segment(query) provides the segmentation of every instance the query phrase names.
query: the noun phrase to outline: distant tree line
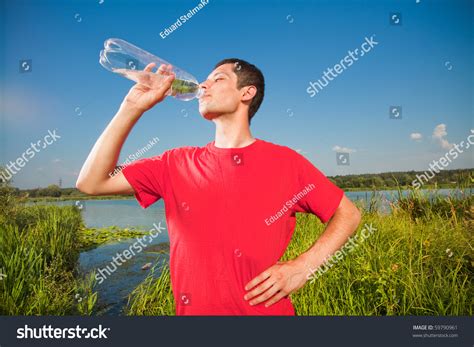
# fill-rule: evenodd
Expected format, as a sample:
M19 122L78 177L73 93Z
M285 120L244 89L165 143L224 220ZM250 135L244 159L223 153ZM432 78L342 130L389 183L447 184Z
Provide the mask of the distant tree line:
M39 188L20 190L21 195L26 195L29 197L52 197L73 196L84 195L75 188L61 188L57 185L50 185L45 188Z
M367 174L336 176L327 176L330 180L342 189L383 189L394 188L398 185L402 187L410 186L416 178L426 173L418 171L410 171L406 172L391 172L375 174ZM425 183L425 187L429 186L431 187L436 184L439 187L450 187L454 188L461 185L466 186L473 186L474 169L458 169L456 170L447 170L441 171ZM50 185L44 188L22 189L12 187L13 194L20 196L31 198L54 197L78 197L87 195L74 188L61 188L57 185ZM0 176L0 187L2 184L2 180Z
M327 176L331 181L343 189L355 188L354 189L375 189L391 188L399 186L408 186L412 185L412 182L423 175L427 176L424 172L416 171L409 171L407 172L390 172L375 174L346 175L342 176ZM441 187L456 187L462 184L472 185L471 178L474 178L474 169L458 169L456 170L445 170L438 173L430 179L420 178L425 185L433 186L435 184ZM427 177L433 176L431 173Z

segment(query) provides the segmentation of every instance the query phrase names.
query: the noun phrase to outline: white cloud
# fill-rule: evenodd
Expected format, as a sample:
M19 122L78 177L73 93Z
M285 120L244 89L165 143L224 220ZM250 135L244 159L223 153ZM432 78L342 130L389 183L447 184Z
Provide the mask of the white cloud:
M418 142L422 140L422 136L423 137L421 133L411 133L410 135L410 139Z
M440 124L436 126L433 132L433 137L440 138L441 138L447 135L446 126L445 124Z
M433 132L432 138L439 143L442 148L445 149L451 149L453 146L453 144L449 143L447 139L446 140L447 135L446 126L445 124L440 124L435 127L435 128Z
M336 145L331 149L336 152L349 153L353 153L357 151L354 149L349 148L345 147L341 147L341 146Z

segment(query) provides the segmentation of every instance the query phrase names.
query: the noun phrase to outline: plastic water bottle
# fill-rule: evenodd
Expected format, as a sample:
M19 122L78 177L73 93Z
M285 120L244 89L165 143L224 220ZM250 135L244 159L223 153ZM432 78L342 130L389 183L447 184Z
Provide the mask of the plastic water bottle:
M170 90L166 93L178 99L186 101L201 97L204 92L195 77L181 69L156 56L133 45L123 40L115 38L110 38L104 42L104 48L100 53L100 64L107 69L123 76L138 83L146 85L151 88L157 88L163 81L166 76L158 73L143 71L146 66L151 63L155 63L157 69L161 64L172 65L171 71L176 75Z

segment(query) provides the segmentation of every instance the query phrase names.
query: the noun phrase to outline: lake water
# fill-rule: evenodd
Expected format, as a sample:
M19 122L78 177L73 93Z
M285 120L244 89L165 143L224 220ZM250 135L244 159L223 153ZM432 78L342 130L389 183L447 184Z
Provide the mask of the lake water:
M110 275L104 270L105 277L104 281L95 287L99 294L98 302L100 307L99 314L114 315L119 315L127 302L127 298L131 291L145 279L151 270L141 270L142 266L149 263L156 267L155 277L159 276L161 266L170 259L167 254L160 254L149 252L163 242L169 242L167 230L163 199L157 202L146 209L141 208L134 198L129 200L94 200L49 202L45 204L52 204L60 206L75 205L82 208L81 213L87 227L95 228L106 227L114 225L124 228L134 227L146 231L153 229L153 234L160 232L150 243L145 243L147 247L143 250L124 262L118 262L121 266L115 266L111 263L118 253L122 254L125 249L136 249L131 246L137 239L127 239L103 245L80 254L79 265L81 272L85 274L95 270L110 268L114 272L110 271Z
M135 227L147 230L153 228L153 223L157 223L161 221L165 224L165 216L164 203L162 199L145 209L141 208L135 199L124 200L93 200L71 201L62 201L53 203L60 206L73 205L82 206L82 215L85 222L86 226L95 228L111 226L113 225L121 227Z
M113 225L120 227L135 227L147 230L153 228L153 223L157 223L161 221L162 225L166 225L164 203L162 199L145 209L141 208L138 204L135 199L122 200L94 200L72 201L64 201L54 202L55 205L77 205L83 207L82 211L83 219L88 227L105 227ZM376 194L381 197L382 208L389 206L388 202L395 200L399 192L392 190L376 191ZM353 201L361 200L366 202L371 199L374 191L359 191L355 192L345 192L346 196ZM435 192L442 195L460 195L462 191L450 189L440 189ZM433 191L422 191L425 193L433 194ZM464 191L468 194L472 194L472 191ZM409 191L402 191L405 196Z
M166 224L163 200L160 200L146 209L141 208L134 198L129 200L100 200L66 201L54 202L53 204L62 206L67 205L74 205L82 207L81 213L87 227L105 227L114 225L122 228L133 227L148 231L154 227L154 223L165 228L144 250L123 263L100 284L96 288L99 294L100 314L113 315L119 315L127 302L127 297L134 288L145 279L150 270L140 270L145 263L151 263L159 269L161 265L169 261L168 255L155 253L148 251L161 243L169 241ZM111 264L113 257L129 248L137 239L129 239L104 245L89 251L81 253L79 261L82 272L87 273L93 270L103 269L108 266L112 268ZM397 191L379 191L375 194L380 194L381 200L380 210L385 213L390 211L389 202L396 198ZM362 191L358 192L346 192L346 196L353 201L362 200L367 202L373 195L373 191ZM454 195L461 194L458 190L442 189L436 192L443 195ZM156 271L155 276L159 275L161 271ZM466 193L472 194L470 190Z

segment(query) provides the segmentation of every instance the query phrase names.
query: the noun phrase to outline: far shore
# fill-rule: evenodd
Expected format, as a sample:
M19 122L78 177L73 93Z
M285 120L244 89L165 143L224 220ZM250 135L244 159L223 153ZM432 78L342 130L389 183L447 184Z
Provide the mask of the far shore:
M50 197L26 197L25 200L29 202L39 202L60 201L67 201L90 200L129 200L134 199L134 195L114 195L106 196L80 195L78 196L72 196Z
M134 199L134 194L130 195L112 195L104 196L82 195L65 196L57 197L25 197L24 199L29 202L43 202L66 201L91 200L129 200ZM378 191L376 192L385 191L397 191L398 187L361 187L359 188L341 188L346 192L367 192ZM428 190L451 189L461 189L458 185L425 185L421 190ZM464 187L463 189L470 189L474 188L474 185L469 187ZM407 190L411 187L403 187L403 190Z

